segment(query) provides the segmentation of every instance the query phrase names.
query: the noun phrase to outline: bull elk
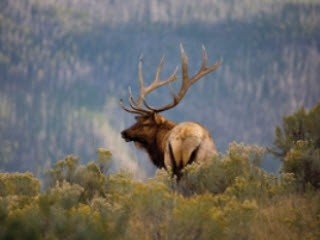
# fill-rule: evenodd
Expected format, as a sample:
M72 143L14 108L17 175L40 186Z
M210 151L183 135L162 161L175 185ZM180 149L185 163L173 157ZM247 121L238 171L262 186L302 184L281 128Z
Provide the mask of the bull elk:
M149 86L145 86L142 71L142 59L140 59L138 67L138 76L140 89L140 93L137 99L133 98L130 88L129 89L129 103L130 107L126 107L123 103L122 98L120 101L121 107L126 111L135 115L136 123L132 126L120 133L126 142L133 141L137 147L145 149L154 165L159 168L171 169L173 175L176 175L178 180L181 178L181 171L185 166L194 162L198 162L211 157L217 153L215 145L207 129L195 122L189 122L175 123L163 117L159 113L170 109L178 105L185 95L191 85L195 83L204 76L214 71L220 66L221 62L219 61L210 66L207 66L207 54L204 46L202 49L202 63L198 72L193 76L189 78L188 69L188 58L184 50L182 45L180 45L181 56L182 82L179 92L177 94L170 90L173 98L171 102L161 107L157 108L149 105L146 101L146 96L154 90L165 85L169 85L177 79L177 75L178 67L174 70L173 74L164 80L160 80L160 75L164 62L164 58L162 58L157 68L154 81Z

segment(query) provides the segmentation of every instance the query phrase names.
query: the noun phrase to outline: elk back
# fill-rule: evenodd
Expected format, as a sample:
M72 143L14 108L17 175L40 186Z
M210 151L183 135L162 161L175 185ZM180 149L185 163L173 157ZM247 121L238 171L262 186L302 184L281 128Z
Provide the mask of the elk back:
M208 131L204 127L199 124L192 122L184 122L175 126L169 133L167 143L166 141L164 160L166 168L171 168L174 174L178 173L188 164L195 162L203 161L207 159L212 158L217 153L215 145Z

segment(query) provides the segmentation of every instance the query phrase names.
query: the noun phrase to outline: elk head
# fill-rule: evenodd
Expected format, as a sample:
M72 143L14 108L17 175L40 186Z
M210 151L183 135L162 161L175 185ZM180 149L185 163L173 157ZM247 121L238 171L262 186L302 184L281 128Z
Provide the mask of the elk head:
M164 58L162 58L157 68L154 81L149 86L145 86L142 71L142 59L140 59L138 69L140 93L137 99L134 99L130 87L129 90L129 103L130 107L126 107L121 99L121 107L126 111L135 115L136 123L120 133L125 141L131 141L135 142L137 146L146 150L152 162L159 168L168 168L169 166L173 169L173 173L177 175L186 164L192 162L192 158L196 159L196 155L203 144L203 143L207 137L213 144L204 144L204 146L209 146L215 148L210 136L205 128L195 123L183 123L177 124L163 117L159 113L175 107L182 100L190 86L207 74L214 71L220 66L221 62L219 61L210 66L207 66L207 54L205 48L202 49L202 63L198 72L193 76L189 78L188 69L188 58L184 51L182 44L180 45L181 55L182 83L178 93L174 93L171 87L172 101L161 107L154 107L149 105L146 101L146 96L151 92L158 88L166 85L171 86L170 84L177 79L178 66L168 78L164 80L160 80L160 75L164 62ZM187 139L187 142L182 142L177 144L175 139ZM182 158L187 155L188 160ZM175 154L179 152L184 152L181 154Z

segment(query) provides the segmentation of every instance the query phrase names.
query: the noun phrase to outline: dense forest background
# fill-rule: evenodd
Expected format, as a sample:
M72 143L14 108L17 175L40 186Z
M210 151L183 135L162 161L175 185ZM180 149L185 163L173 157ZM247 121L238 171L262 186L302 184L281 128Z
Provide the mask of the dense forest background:
M191 120L200 122L210 130L217 144L219 151L224 152L231 141L270 146L274 137L274 129L281 121L283 115L292 113L302 106L309 108L319 101L320 91L320 2L316 0L281 0L257 1L243 0L165 1L155 0L150 1L76 0L72 1L58 0L1 0L0 8L0 171L22 171L29 170L37 174L68 154L73 153L83 161L96 158L96 147L105 147L113 152L114 160L111 169L127 168L136 174L148 175L153 168L146 159L136 156L138 152L120 139L119 131L133 122L133 117L119 109L118 100L126 97L129 84L135 90L139 56L144 53L144 71L146 79L151 79L162 54L166 56L163 78L171 73L179 61L179 44L183 43L189 57L191 73L196 71L200 64L201 44L205 45L211 62L223 58L223 64L218 71L210 75L193 87L179 106L164 115L175 121ZM154 105L167 102L167 89L151 95L150 101ZM269 163L264 167L269 170L276 170L278 165Z

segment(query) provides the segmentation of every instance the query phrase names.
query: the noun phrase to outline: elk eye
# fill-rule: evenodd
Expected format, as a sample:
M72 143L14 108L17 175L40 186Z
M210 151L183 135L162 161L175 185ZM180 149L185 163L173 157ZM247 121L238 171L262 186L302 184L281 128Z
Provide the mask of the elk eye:
M135 118L134 116L135 120L139 121L140 120L144 118L141 116L135 116Z

